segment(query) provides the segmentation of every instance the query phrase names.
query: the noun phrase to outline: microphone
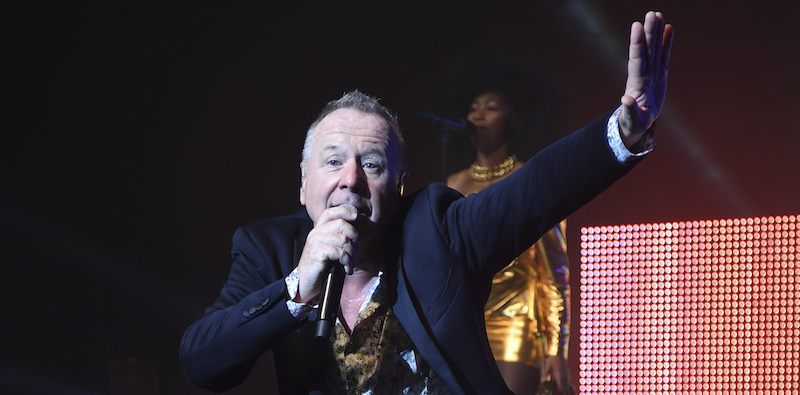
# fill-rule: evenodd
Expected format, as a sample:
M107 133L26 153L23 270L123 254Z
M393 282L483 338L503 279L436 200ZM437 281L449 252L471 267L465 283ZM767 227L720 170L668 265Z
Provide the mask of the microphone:
M457 121L437 115L429 111L420 111L417 115L424 118L429 119L435 124L436 124L445 130L457 133L465 133L468 135L475 133L475 125L468 121Z
M337 261L331 263L331 267L326 280L319 306L315 337L329 339L333 327L338 316L339 305L345 277L344 267ZM338 207L343 207L355 213L358 213L357 208L349 204L343 204Z

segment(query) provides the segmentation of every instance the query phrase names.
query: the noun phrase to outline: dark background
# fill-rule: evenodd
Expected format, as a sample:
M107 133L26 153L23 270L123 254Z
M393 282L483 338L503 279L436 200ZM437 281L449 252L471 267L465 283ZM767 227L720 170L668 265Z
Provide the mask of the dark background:
M791 214L800 213L800 139L795 121L800 110L800 24L800 3L793 1L674 0L670 1L513 1L500 4L451 2L298 2L294 5L253 2L194 2L181 5L164 2L17 2L2 9L2 115L0 220L2 236L0 393L151 394L204 393L186 383L176 356L181 333L217 295L230 264L230 237L237 226L298 209L299 159L304 131L325 102L355 88L377 96L399 114L410 150L410 191L440 179L439 133L413 114L426 108L437 85L458 57L474 51L497 51L539 63L568 98L571 130L615 107L624 88L626 46L630 23L650 9L661 9L676 29L669 90L657 133L661 146L626 178L568 219L574 290L571 359L573 381L578 385L578 317L579 233L582 226ZM264 393L272 384L268 355L247 384L233 393Z

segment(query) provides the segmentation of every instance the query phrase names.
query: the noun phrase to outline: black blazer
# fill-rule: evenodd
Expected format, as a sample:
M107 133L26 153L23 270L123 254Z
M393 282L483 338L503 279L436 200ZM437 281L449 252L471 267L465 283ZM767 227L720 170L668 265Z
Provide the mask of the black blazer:
M433 184L402 200L401 207L393 220L391 244L387 249L386 269L394 276L384 276L396 287L394 312L426 360L457 394L509 393L496 366L485 333L484 308L494 274L551 228L597 195L632 168L634 163L619 164L608 146L606 135L608 114L542 151L509 177L478 193L465 197L441 184ZM238 229L233 238L233 265L219 297L200 319L188 328L181 343L181 358L186 374L195 384L208 389L221 391L239 384L246 378L257 359L271 348L274 353L281 393L308 393L322 388L315 380L319 352L327 352L314 341L312 320L300 323L287 311L285 278L296 266L307 235L314 225L303 209L291 215L260 221Z

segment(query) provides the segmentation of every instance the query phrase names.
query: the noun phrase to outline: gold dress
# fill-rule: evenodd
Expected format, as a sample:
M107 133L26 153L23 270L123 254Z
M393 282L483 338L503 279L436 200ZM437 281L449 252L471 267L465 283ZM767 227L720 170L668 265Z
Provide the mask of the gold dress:
M569 279L565 229L567 221L562 221L558 226L548 232L531 247L507 266L494 277L492 289L485 310L486 328L492 350L496 361L519 362L543 369L542 359L547 356L552 356L561 353L566 356L569 333Z

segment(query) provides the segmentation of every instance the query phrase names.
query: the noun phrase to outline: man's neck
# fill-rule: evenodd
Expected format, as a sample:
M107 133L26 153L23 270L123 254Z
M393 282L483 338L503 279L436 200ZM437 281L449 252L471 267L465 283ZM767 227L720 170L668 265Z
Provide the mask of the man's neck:
M368 259L364 257L357 260L352 274L345 276L341 297L340 306L342 322L350 334L357 320L358 314L370 290L377 278L381 265L381 261L372 257Z
M368 282L374 277L378 275L378 271L380 271L381 265L381 261L377 259L372 258L368 259L356 259L356 265L353 269L353 274L345 277L345 285L349 281L354 282L355 284Z
M381 267L384 255L385 245L383 237L376 237L373 233L372 237L364 237L359 239L357 245L355 253L355 265L353 275L365 276L366 278L370 278L376 276Z

